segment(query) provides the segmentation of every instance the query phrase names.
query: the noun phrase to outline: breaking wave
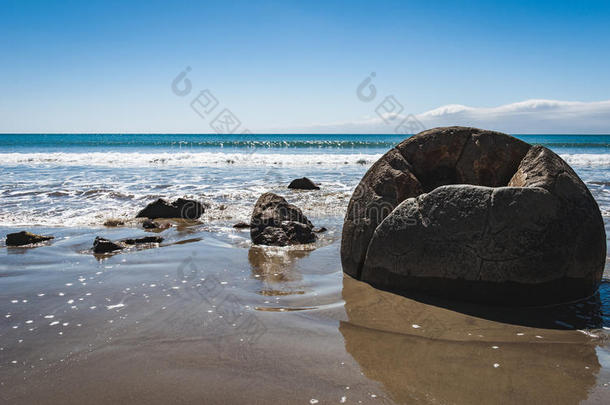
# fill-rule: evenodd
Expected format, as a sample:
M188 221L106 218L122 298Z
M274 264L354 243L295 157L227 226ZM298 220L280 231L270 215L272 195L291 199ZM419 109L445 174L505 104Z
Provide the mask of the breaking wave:
M55 152L47 153L0 153L0 163L5 166L18 165L94 166L130 167L180 166L187 167L224 166L230 165L241 166L284 166L288 167L313 166L361 165L369 165L376 161L383 154L379 153L306 153L302 154L269 152L265 153L256 152L250 153L198 152L107 152L72 153ZM563 159L571 165L580 166L587 166L610 167L610 154L593 153L589 154L559 154Z
M190 167L235 165L240 166L326 166L349 165L362 165L371 164L381 156L381 154L341 153L315 154L275 153L244 153L200 152L190 153L178 152L100 152L76 153L50 152L52 153L0 153L0 161L2 165L37 165L135 167L176 166Z

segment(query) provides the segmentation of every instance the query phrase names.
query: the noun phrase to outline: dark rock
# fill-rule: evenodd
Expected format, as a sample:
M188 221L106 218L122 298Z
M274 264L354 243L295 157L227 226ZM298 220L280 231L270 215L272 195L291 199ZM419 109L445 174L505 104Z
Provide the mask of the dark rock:
M313 229L313 232L316 233L322 233L327 231L327 228L323 227L317 227Z
M147 219L142 222L142 227L145 229L154 229L159 228L159 224L156 222L149 219Z
M203 214L205 209L203 205L197 201L180 198L171 203L161 199L149 204L137 214L138 218L143 217L151 219L162 218L181 218L194 220L198 218Z
M124 226L125 224L126 223L122 220L118 219L109 219L105 221L103 225L107 227L115 227Z
M144 237L132 239L130 238L121 240L120 241L128 245L144 244L149 243L159 243L163 242L164 239L162 237L152 236L148 236Z
M103 253L107 253L123 249L124 245L119 244L112 241L108 239L100 237L96 237L93 244L93 252L97 254Z
M248 229L252 226L248 223L244 222L239 222L235 224L234 223L233 228L240 229L244 229L248 228Z
M6 239L6 246L20 246L38 243L50 240L55 238L52 236L44 236L35 234L25 231L15 233L7 234Z
M172 227L171 223L165 222L159 222L148 219L147 219L142 222L142 227L145 228L143 229L160 231Z
M318 190L321 188L318 186L309 179L305 177L302 178L299 178L292 181L288 186L288 188L292 189L311 190Z
M160 243L163 241L163 237L151 236L147 236L139 238L128 238L120 240L115 242L105 238L97 237L96 238L93 245L93 252L98 254L101 253L107 253L116 251L121 250L129 246L145 244Z
M541 146L532 146L504 134L472 128L452 127L425 131L404 141L387 153L369 169L352 196L344 224L341 251L343 268L346 273L378 287L399 292L416 291L474 301L512 305L547 304L583 298L595 292L601 280L606 252L604 225L598 206L587 188L570 167L556 154Z
M265 193L259 197L254 208L251 219L251 239L255 244L281 246L309 243L316 241L316 236L312 231L313 225L302 212L299 208L289 203L282 197L272 193Z

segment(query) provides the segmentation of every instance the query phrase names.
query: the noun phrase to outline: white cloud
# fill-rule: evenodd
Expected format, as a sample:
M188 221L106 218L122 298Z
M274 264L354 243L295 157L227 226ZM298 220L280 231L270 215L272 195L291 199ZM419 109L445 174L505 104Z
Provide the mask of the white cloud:
M522 133L587 134L610 133L610 100L598 102L579 102L535 99L488 108L480 107L471 107L457 104L447 105L415 115L425 128L456 125L470 126L496 130L509 133ZM395 127L407 116L401 115L387 123L380 117L376 116L358 121L311 125L306 127L278 130L273 132L320 133L394 133ZM382 117L387 120L388 116Z

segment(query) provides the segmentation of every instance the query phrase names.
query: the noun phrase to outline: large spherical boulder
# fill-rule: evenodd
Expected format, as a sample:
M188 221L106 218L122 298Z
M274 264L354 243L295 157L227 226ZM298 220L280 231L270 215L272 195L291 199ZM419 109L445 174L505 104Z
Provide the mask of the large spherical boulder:
M401 292L417 291L466 300L511 305L526 305L556 303L585 297L595 292L601 280L606 254L605 230L600 211L589 190L567 163L546 147L531 145L502 133L463 127L447 127L425 131L402 142L379 159L364 176L351 198L344 223L341 251L343 269L347 274L381 288Z

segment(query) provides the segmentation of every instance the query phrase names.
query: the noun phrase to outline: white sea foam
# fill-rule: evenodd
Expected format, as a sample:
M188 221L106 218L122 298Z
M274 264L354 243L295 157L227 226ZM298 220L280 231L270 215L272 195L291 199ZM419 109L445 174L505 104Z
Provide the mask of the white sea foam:
M329 166L362 164L369 165L381 157L381 154L365 153L265 153L255 152L251 153L197 152L190 153L186 152L104 152L74 153L53 152L49 153L0 153L0 162L6 166L17 165L100 166L119 167L152 167L175 166L191 167L206 166L285 166L289 167L310 166ZM597 166L610 167L610 154L594 153L581 153L579 154L560 154L562 158L571 165L582 166Z
M2 203L0 214L0 226L101 226L107 218L134 218L138 211L157 198L174 199L178 197L194 198L203 202L208 206L202 220L209 224L215 220L234 222L248 220L254 203L262 193L270 191L280 194L299 207L310 217L343 216L351 194L368 167L379 158L381 154L365 153L329 153L325 151L300 153L274 152L264 153L180 152L150 152L33 153L0 153L0 166L5 174L0 181L0 196ZM610 211L609 186L606 181L610 163L610 154L562 154L589 185L605 217ZM322 189L314 193L291 191L285 187L291 180L304 175L311 177Z
M561 154L560 156L569 164L575 166L584 166L605 167L610 168L610 154Z
M349 164L371 164L379 158L382 154L340 153L249 153L197 152L192 153L174 152L107 152L73 153L53 152L51 153L0 153L0 161L2 165L47 165L72 166L142 167L177 166L189 167L206 166L225 166L229 165L242 166L333 166Z

